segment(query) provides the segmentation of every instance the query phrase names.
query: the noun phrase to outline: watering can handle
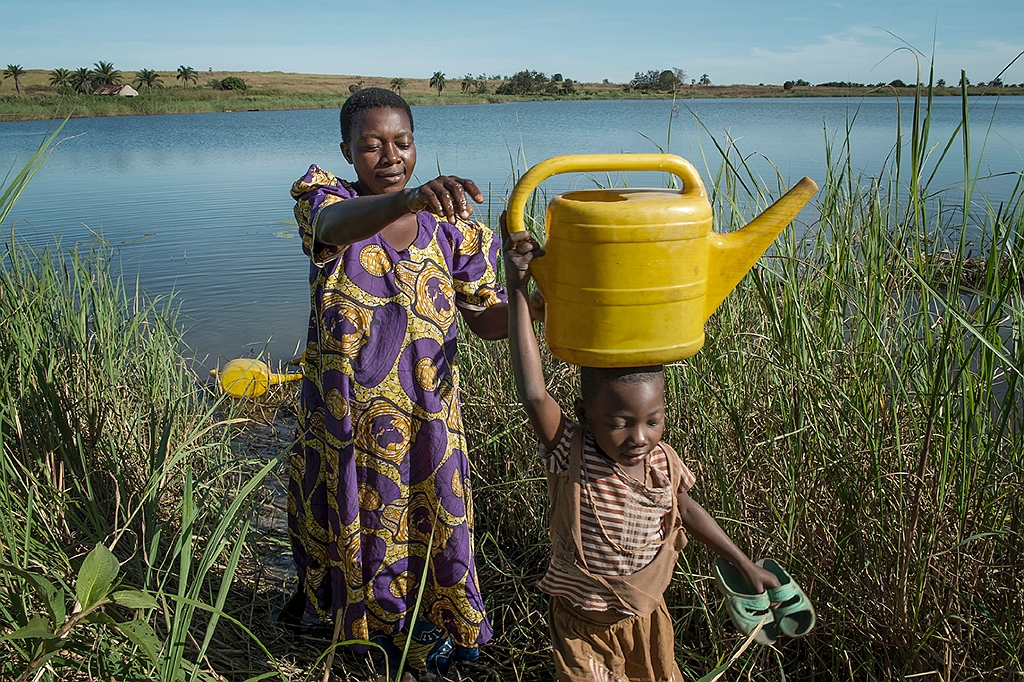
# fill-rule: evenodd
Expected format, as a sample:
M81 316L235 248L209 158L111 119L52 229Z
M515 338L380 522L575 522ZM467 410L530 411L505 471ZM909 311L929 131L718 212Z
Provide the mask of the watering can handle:
M507 216L507 224L510 233L525 231L524 211L530 195L544 180L556 174L580 172L633 171L660 171L672 173L682 180L683 187L680 194L700 198L705 197L706 193L702 180L692 164L679 156L668 154L595 154L591 155L567 155L552 157L533 166L518 181L510 197Z

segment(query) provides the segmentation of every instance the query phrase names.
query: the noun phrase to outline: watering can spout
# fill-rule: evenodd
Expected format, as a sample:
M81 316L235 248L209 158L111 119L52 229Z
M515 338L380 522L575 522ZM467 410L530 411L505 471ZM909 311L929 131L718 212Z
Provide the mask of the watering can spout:
M711 233L706 299L704 317L706 321L782 231L817 191L818 187L810 178L804 177L789 191L742 229L731 233L721 234Z

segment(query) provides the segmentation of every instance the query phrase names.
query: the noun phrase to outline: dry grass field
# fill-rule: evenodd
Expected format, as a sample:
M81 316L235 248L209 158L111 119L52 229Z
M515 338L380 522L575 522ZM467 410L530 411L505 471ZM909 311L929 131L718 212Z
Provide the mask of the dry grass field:
M207 70L198 72L198 86L207 87L210 80L222 80L230 75L241 78L251 90L272 91L285 95L304 94L348 94L350 86L390 88L394 79L403 77L324 74L306 74L275 71L269 72L240 72ZM26 96L48 94L56 94L56 89L49 84L50 70L27 70L21 81L22 94ZM437 96L436 89L429 86L429 78L405 78L400 92L404 96ZM582 89L604 94L622 91L622 84L584 83ZM461 77L447 77L442 96L446 98L461 94ZM176 71L158 71L164 88L184 89L181 81L176 80ZM15 95L14 81L9 78L0 83L0 96ZM121 82L134 85L135 71L122 71ZM501 81L488 80L489 91L493 92ZM189 89L196 87L190 84Z
M397 77L403 81L400 87L401 94L417 104L499 101L515 97L493 95L502 81L496 79L486 80L486 93L461 92L462 77L449 76L440 97L427 78L325 74L308 74L284 72L239 72L207 70L197 72L198 82L188 89L209 89L209 82L232 76L242 78L252 94L272 94L285 97L299 95L346 96L352 87L391 87ZM872 87L848 88L821 86L797 86L785 91L782 85L772 84L752 85L737 84L733 85L684 85L677 90L676 97L692 98L818 96L913 95L913 88ZM625 83L580 83L575 98L671 97L672 93L663 92L644 94L628 90ZM22 97L57 95L57 89L49 84L50 70L35 69L26 71L21 80ZM1024 94L1024 88L991 88L983 86L970 88L970 94ZM185 90L173 71L160 71L163 90ZM0 98L15 96L14 81L8 78L0 82ZM122 71L121 82L135 85L135 71ZM960 95L959 87L936 88L936 94ZM536 98L550 98L552 95L537 95Z

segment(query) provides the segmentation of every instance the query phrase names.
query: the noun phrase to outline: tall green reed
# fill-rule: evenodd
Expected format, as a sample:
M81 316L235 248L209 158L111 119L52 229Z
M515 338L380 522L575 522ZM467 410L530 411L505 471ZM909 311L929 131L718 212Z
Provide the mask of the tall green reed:
M852 667L861 676L878 679L933 670L955 677L1020 668L1020 605L1007 566L1014 566L1022 456L1020 372L1021 263L1019 239L1022 201L1019 186L998 211L971 203L969 102L965 99L964 118L945 150L961 135L966 156L963 210L951 212L929 186L936 167L930 163L931 91L915 97L909 143L900 130L891 163L874 180L856 174L849 159L849 137L829 149L831 160L819 199L817 221L798 237L791 230L763 269L757 270L709 325L706 351L678 370L686 379L677 397L680 404L699 406L695 422L728 425L732 437L702 435L697 442L704 451L730 454L744 466L725 466L717 475L737 513L748 517L747 502L761 498L768 517L757 525L767 534L778 533L774 549L817 583L816 599L836 606L807 644L820 670ZM732 208L755 195L715 197L717 212L742 221ZM970 259L965 246L968 230L984 236L980 259ZM726 186L758 184L739 156L731 167L744 176ZM722 356L737 360L729 372L721 372ZM700 374L729 384L720 390ZM826 646L815 646L827 634L833 640ZM980 266L985 276L970 276Z
M253 492L277 461L242 461L231 451L229 429L234 420L215 417L215 405L182 357L183 345L173 300L151 300L139 290L127 290L108 249L32 249L19 243L13 230L0 269L0 564L0 620L5 636L34 622L60 637L21 637L0 642L0 676L12 679L32 672L32 679L65 679L96 674L104 678L217 679L209 650L223 619L248 632L228 610L227 596L244 549ZM108 636L120 602L85 604L72 586L82 581L84 566L100 547L109 548L121 567L109 576L109 588L130 587L151 596L140 625L115 627L127 639ZM47 144L4 190L1 215L6 214L47 153ZM105 615L76 620L76 609L102 606ZM276 664L258 639L251 638L272 673Z
M808 590L819 611L819 626L804 640L783 641L777 650L752 649L733 665L754 679L833 677L883 680L931 672L948 679L1010 674L1024 667L1024 610L1020 579L1024 449L1022 373L1024 369L1024 267L1022 182L996 205L977 195L968 100L964 94L962 122L948 139L932 140L931 88L923 88L914 100L909 129L900 128L887 164L870 176L857 171L850 157L855 108L844 130L825 133L827 164L815 208L804 213L706 325L706 346L695 358L668 367L667 394L671 412L667 437L699 473L695 495L751 555L778 557ZM510 657L522 661L520 679L545 678L543 604L533 587L546 560L546 497L539 469L531 460L535 444L517 404L504 347L469 340L462 359L466 420L479 481L476 494L483 581ZM666 597L675 619L681 667L695 677L717 666L737 644L711 590L707 550L694 546L683 551L678 578ZM719 231L739 228L787 184L775 170L766 176L730 141L705 128L713 147L704 160ZM572 367L547 359L549 387L564 406L571 406L576 380ZM956 194L931 187L939 164L950 163L958 147L965 154L963 183ZM969 236L979 241L970 254Z

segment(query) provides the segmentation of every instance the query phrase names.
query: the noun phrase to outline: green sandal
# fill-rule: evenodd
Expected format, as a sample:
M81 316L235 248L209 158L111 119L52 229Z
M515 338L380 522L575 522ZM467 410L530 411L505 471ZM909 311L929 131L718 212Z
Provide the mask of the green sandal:
M768 592L776 625L781 633L789 637L799 637L807 634L816 623L816 614L808 597L787 571L773 559L765 558L755 563L777 576L781 584L779 588L769 588Z
M754 639L758 644L771 645L777 641L777 632L770 608L771 600L768 592L755 593L736 568L726 560L719 557L714 561L714 573L717 589L725 599L728 614L736 627L741 633L748 635L760 626Z

